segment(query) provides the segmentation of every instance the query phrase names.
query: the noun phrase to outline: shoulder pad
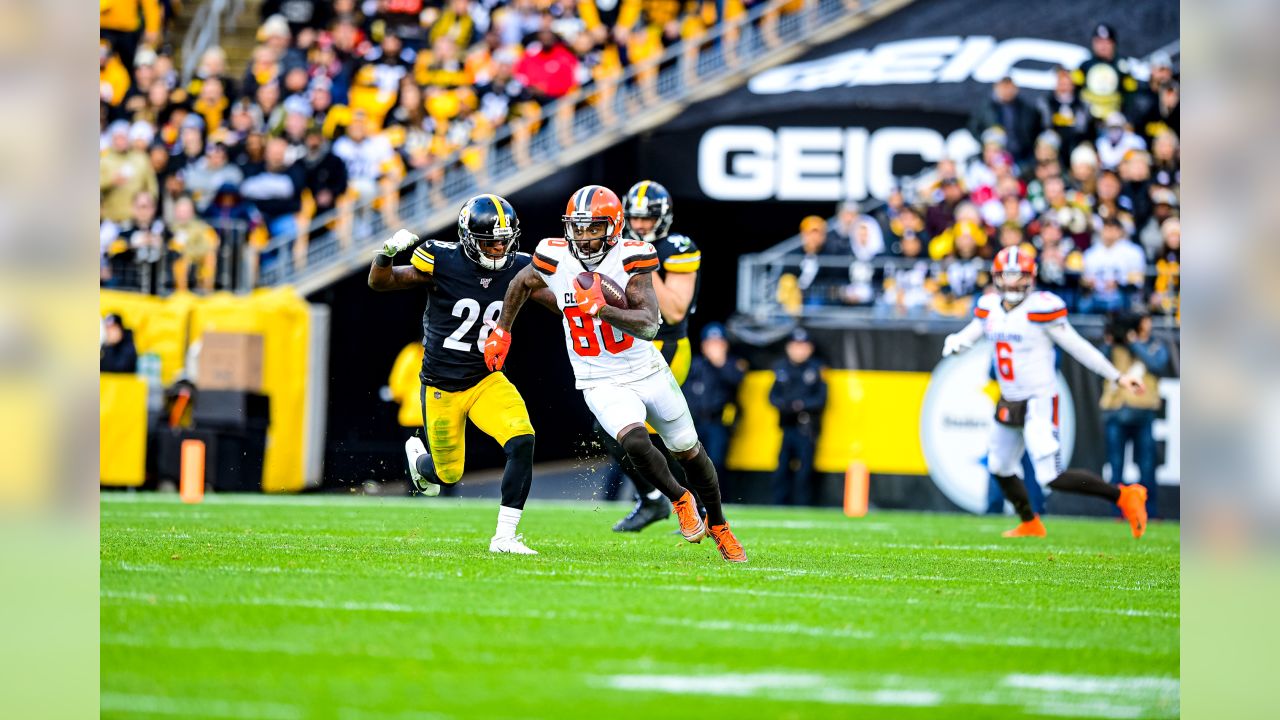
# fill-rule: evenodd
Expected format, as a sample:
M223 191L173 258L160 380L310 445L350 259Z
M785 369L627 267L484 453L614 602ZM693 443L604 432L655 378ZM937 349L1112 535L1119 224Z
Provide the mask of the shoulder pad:
M1034 322L1047 323L1067 318L1067 309L1064 301L1054 293L1046 291L1040 291L1032 294L1027 300L1027 311L1028 319Z
M429 240L416 247L411 257L411 264L420 271L426 273L434 273L436 260L435 256L437 249L437 242L433 240Z
M624 271L631 275L641 274L655 271L659 265L659 259L656 250L650 243L644 242L626 241L623 245L622 263Z
M700 250L692 240L686 236L678 234L671 234L666 240L665 255L662 259L662 267L668 272L680 272L691 273L700 270L701 255Z
M991 293L980 295L974 306L974 316L979 319L986 318L992 310L996 308L1000 302L999 294Z
M532 263L539 273L549 276L556 272L559 263L567 250L567 242L560 238L545 238L539 242L532 256Z

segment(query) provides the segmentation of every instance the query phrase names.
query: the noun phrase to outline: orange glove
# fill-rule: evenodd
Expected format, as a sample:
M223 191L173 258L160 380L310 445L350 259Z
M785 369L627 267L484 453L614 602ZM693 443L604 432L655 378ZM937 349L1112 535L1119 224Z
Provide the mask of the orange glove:
M600 277L598 273L592 273L594 281L589 289L582 288L575 277L572 282L574 290L574 299L577 306L583 313L594 317L607 304L601 290Z
M489 334L484 344L484 356L486 365L490 371L498 371L502 370L511 342L511 334L495 327Z

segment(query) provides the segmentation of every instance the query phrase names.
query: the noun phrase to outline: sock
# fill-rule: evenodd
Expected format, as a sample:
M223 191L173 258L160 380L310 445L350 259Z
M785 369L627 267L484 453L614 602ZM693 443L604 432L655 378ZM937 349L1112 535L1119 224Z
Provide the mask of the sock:
M660 492L674 502L680 498L687 490L677 482L670 472L663 454L652 444L647 433L643 427L636 427L621 438L621 444L632 463L642 476L655 486Z
M1116 504L1120 498L1120 491L1118 487L1106 483L1100 476L1086 470L1072 468L1063 472L1048 485L1053 489L1072 493L1096 496L1107 500Z
M695 446L696 454L690 458L680 460L689 484L705 508L707 519L711 525L723 525L727 522L724 516L719 486L715 468L700 442Z
M662 493L656 488L643 496L650 501L657 500L662 497Z
M656 499L663 494L644 478L642 473L636 466L620 443L601 428L597 420L595 427L598 435L608 454L616 461L626 477L631 480L639 498Z
M1035 516L1023 479L1015 476L1004 476L996 475L995 478L1006 498L1011 503L1019 517L1024 522L1032 520Z
M516 536L516 530L522 514L523 510L515 508L508 507L504 505L500 507L495 535L496 538L510 538Z
M529 494L532 477L532 463L534 451L534 435L526 434L511 438L504 446L507 460L501 482L501 503L504 507L522 510Z
M425 481L439 485L445 484L438 478L435 468L433 460L430 454L426 453L417 457L415 461L416 471L423 477Z

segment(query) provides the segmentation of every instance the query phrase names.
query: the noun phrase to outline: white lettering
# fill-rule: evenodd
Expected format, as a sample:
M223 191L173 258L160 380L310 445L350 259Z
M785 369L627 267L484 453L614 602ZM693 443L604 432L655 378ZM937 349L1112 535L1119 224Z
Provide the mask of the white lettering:
M1052 69L1053 64L1071 68L1077 67L1089 57L1089 52L1084 48L1073 44L1044 40L1012 39L1000 43L973 72L973 80L985 83L993 83L1007 76L1011 76L1015 84L1024 89L1052 90L1056 83L1056 76ZM1050 66L1037 70L1015 68L1017 64L1024 61L1036 61Z
M880 198L887 198L896 182L892 169L894 157L898 155L918 155L930 164L935 163L943 157L944 140L938 132L924 128L884 128L872 134L867 156L867 185L871 195Z
M868 131L864 128L847 128L845 135L844 162L843 182L844 190L843 198L866 198L868 191L866 173L862 172L862 168L866 167L866 157L868 138Z
M938 69L944 65L949 54L955 51L961 44L961 37L947 37L897 41L881 44L875 48L857 76L857 85L914 84L930 83L936 79Z
M782 200L838 200L843 196L840 175L842 160L840 155L843 144L842 131L838 128L781 128L777 136L777 199Z
M709 197L725 200L759 200L771 197L774 192L773 158L776 144L774 134L767 128L743 126L716 127L704 134L699 145L698 173L700 186Z

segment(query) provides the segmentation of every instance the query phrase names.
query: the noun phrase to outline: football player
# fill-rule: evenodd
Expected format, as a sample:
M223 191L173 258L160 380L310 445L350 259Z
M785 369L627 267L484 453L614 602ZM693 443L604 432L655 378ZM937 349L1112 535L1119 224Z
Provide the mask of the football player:
M509 286L497 324L485 343L485 358L491 370L501 369L512 341L511 324L530 294L548 287L562 310L567 350L579 389L601 427L617 440L640 475L672 501L685 540L698 543L709 532L725 561L746 562L746 554L724 517L716 471L698 439L688 407L673 374L653 342L660 327L659 308L652 277L660 264L657 252L649 242L621 238L624 223L622 203L610 189L591 184L572 194L563 217L565 237L545 239L538 244L532 264L521 271ZM646 430L646 421L658 431L706 508L706 518L700 517L692 493L676 480ZM606 304L600 278L608 278L624 290L626 309ZM578 274L590 271L596 278L586 289L578 281Z
M1052 292L1032 292L1037 267L1033 255L1014 245L1000 250L994 261L992 275L998 294L986 294L979 299L970 325L944 339L943 357L968 349L985 336L994 343L997 379L1001 394L988 446L988 468L1019 515L1022 524L1002 534L1006 537L1043 537L1046 533L1044 525L1032 509L1022 478L1021 460L1025 446L1033 464L1037 481L1051 489L1101 497L1117 505L1129 522L1134 537L1141 537L1146 528L1146 489L1140 485L1111 486L1093 472L1077 469L1063 470L1058 437L1058 397L1055 393L1054 344L1063 349L1088 369L1138 394L1144 392L1140 371L1123 374L1069 324L1065 302Z
M535 554L516 531L531 486L534 434L522 396L503 373L489 372L484 361L484 342L499 315L508 284L530 263L530 255L518 252L519 220L509 201L492 194L474 196L461 209L457 223L458 242L428 241L415 247L410 265L393 266L394 255L418 243L418 237L405 229L398 230L374 257L367 283L376 291L423 288L429 301L423 315L424 353L420 375L424 430L430 450L415 436L405 443L412 481L424 495L437 496L443 484L458 483L463 473L465 454L465 426L467 418L501 445L507 458L501 485L502 496L497 529L488 549L500 553ZM555 308L548 292L534 299Z
M653 343L670 367L678 384L683 386L688 374L692 356L688 332L688 317L696 311L697 294L700 284L701 252L689 237L670 231L673 220L673 201L665 187L653 180L642 180L631 187L623 199L624 235L627 240L648 242L655 247L660 265L651 277L662 321ZM603 443L631 480L637 491L636 503L632 510L612 528L619 532L638 532L653 523L666 519L671 513L671 503L635 469L618 443L606 433L600 432ZM650 426L651 439L668 460L668 466L676 480L683 483L685 479L683 471Z

